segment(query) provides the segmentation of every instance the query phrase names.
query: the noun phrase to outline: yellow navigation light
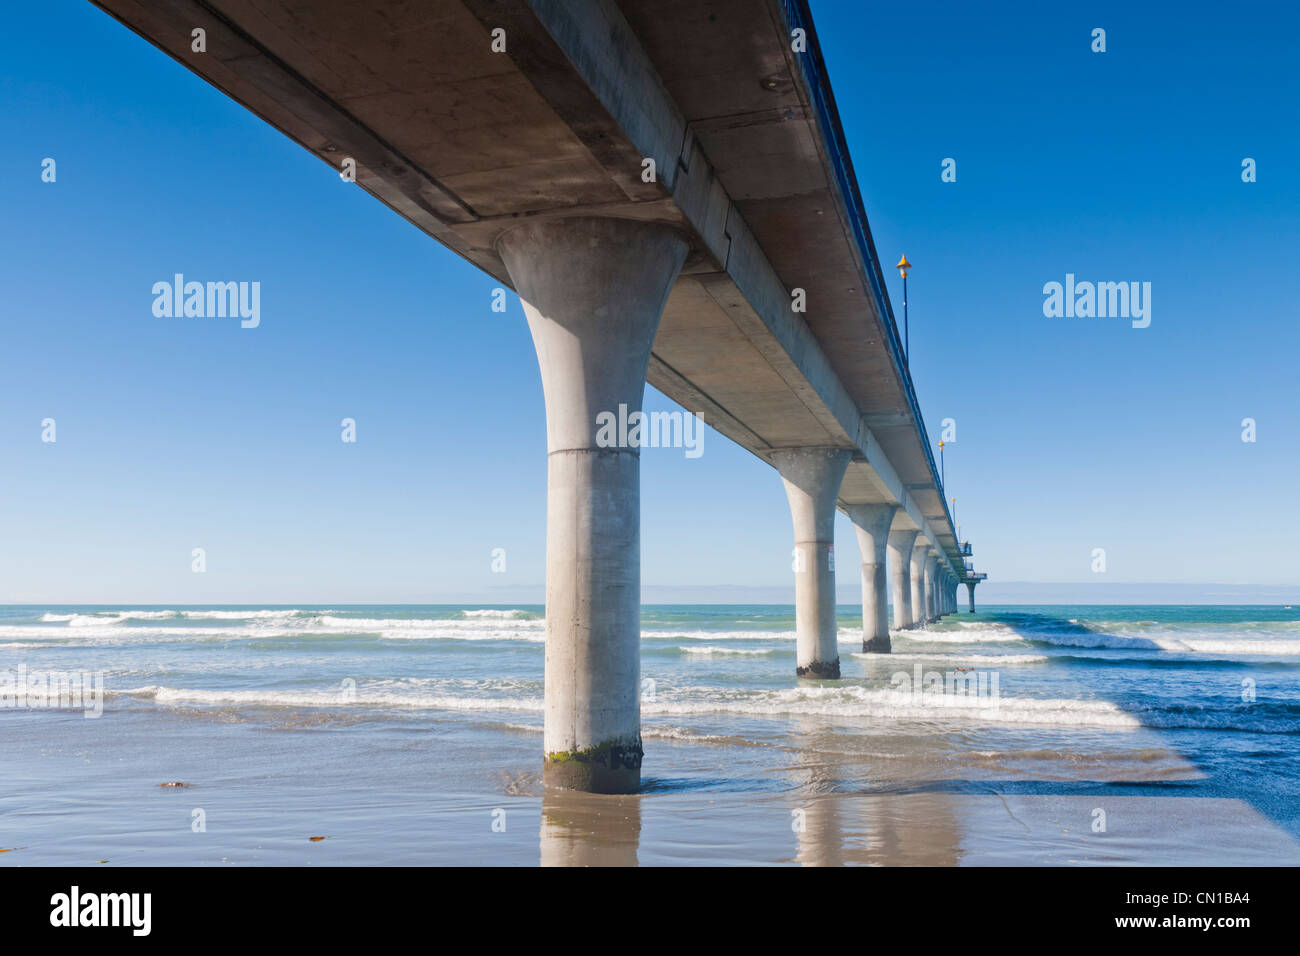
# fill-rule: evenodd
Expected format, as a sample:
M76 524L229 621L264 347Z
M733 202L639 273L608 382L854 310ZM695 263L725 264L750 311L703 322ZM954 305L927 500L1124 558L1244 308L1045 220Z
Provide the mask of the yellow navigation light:
M905 255L903 255L897 264L900 274L903 278L907 278L907 270L913 267L912 265L907 259Z

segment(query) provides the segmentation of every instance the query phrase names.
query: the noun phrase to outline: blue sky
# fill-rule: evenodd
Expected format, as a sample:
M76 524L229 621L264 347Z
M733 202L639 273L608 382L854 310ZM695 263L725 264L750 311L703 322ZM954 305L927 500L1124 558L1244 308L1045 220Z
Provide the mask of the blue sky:
M311 602L539 600L544 566L545 442L540 380L521 307L490 311L492 281L88 3L62 0L10 10L0 42L0 205L0 370L0 602ZM1263 587L1300 584L1296 508L1300 202L1294 9L1256 5L1226 16L1206 4L1178 16L1116 4L885 5L813 0L813 12L881 259L911 258L912 372L932 439L944 417L957 420L957 441L945 450L948 487L993 601L1002 582L1216 582ZM750 586L792 601L790 519L779 479L767 466L710 430L701 459L655 448L642 453L643 583L653 586ZM150 287L174 274L262 282L262 324L154 318ZM1071 272L1081 280L1152 282L1152 321L1044 318L1042 286ZM856 542L845 518L837 526L843 595L856 601ZM207 574L190 572L193 547L207 550ZM342 418L357 420L358 442L340 442ZM506 549L507 573L491 573L491 549ZM1257 160L1258 182L1241 182L1242 158ZM57 443L40 442L43 418L57 420ZM1106 29L1107 52L1090 52L1092 28ZM56 158L57 182L41 182L42 158ZM957 182L940 182L943 158L957 160ZM1258 441L1240 441L1244 417L1257 420ZM1106 575L1090 571L1095 547L1107 553ZM647 408L673 407L648 388Z

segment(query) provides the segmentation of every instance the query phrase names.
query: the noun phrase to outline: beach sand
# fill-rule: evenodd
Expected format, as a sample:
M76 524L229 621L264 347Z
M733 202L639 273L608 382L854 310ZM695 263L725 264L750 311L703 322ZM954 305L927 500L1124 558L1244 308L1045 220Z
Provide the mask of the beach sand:
M143 713L120 717L118 731L107 740L105 722L52 713L5 713L0 729L13 744L0 759L0 773L7 782L0 810L0 866L39 865L358 865L1155 865L1300 863L1300 843L1247 802L1226 797L1125 795L1126 784L1017 778L1011 793L988 792L994 785L915 779L910 792L860 792L897 783L876 777L884 760L847 754L816 733L756 779L717 772L743 746L650 739L645 793L628 798L541 791L536 733L468 726L449 731L369 728L374 747L363 758L351 748L353 726L304 711L279 711L235 719L208 713L160 724ZM1145 754L1148 764L1182 769L1192 787L1200 775L1177 757ZM49 734L23 733L35 721L61 723L54 747ZM1092 830L1098 808L1105 811L1106 832Z

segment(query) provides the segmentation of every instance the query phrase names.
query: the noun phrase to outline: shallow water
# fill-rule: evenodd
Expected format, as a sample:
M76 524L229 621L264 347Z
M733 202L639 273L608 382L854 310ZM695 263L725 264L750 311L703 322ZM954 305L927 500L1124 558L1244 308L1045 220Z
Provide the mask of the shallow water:
M94 863L758 863L1298 863L1300 854L1300 612L1274 607L1016 607L952 616L924 630L893 634L893 655L862 655L859 609L841 607L841 681L796 680L792 607L648 607L643 610L643 794L628 798L543 794L539 788L544 624L540 608L372 607L318 608L0 608L0 682L20 669L103 674L103 716L87 719L80 708L0 708L0 850L0 864Z

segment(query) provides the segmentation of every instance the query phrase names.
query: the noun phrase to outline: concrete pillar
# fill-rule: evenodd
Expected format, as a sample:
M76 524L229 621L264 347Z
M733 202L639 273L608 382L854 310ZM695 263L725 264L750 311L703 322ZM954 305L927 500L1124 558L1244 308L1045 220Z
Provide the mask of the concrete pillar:
M639 729L640 554L639 448L612 446L598 416L640 412L649 355L666 299L687 253L687 242L664 224L607 218L577 217L537 221L512 229L499 240L498 250L521 298L538 357L546 406L548 458L544 766L546 786L606 793L638 791L643 750Z
M836 678L840 676L837 633L833 538L835 509L841 482L853 452L846 449L816 447L774 450L770 457L783 479L792 514L795 544L794 558L796 599L797 675L815 678Z
M967 581L966 585L968 589L969 599L969 612L973 614L975 610L974 594L975 588L977 582L973 581Z
M931 547L926 559L924 584L927 613L927 622L932 622L938 619L937 605L938 597L937 579L938 567L938 551Z
M886 582L886 555L890 524L899 506L892 504L860 504L848 506L847 513L854 525L858 540L861 557L863 623L863 652L888 653L891 649L888 628L888 616Z
M920 614L915 615L920 623L927 624L932 620L932 593L933 587L931 563L934 559L933 550L928 549L920 569L921 579L920 592L923 610Z
M892 531L887 538L889 564L892 569L892 596L894 611L894 626L898 631L912 626L910 575L910 562L917 531Z
M922 626L928 619L925 586L925 568L930 546L924 539L918 539L913 547L910 565L912 620L912 627Z

